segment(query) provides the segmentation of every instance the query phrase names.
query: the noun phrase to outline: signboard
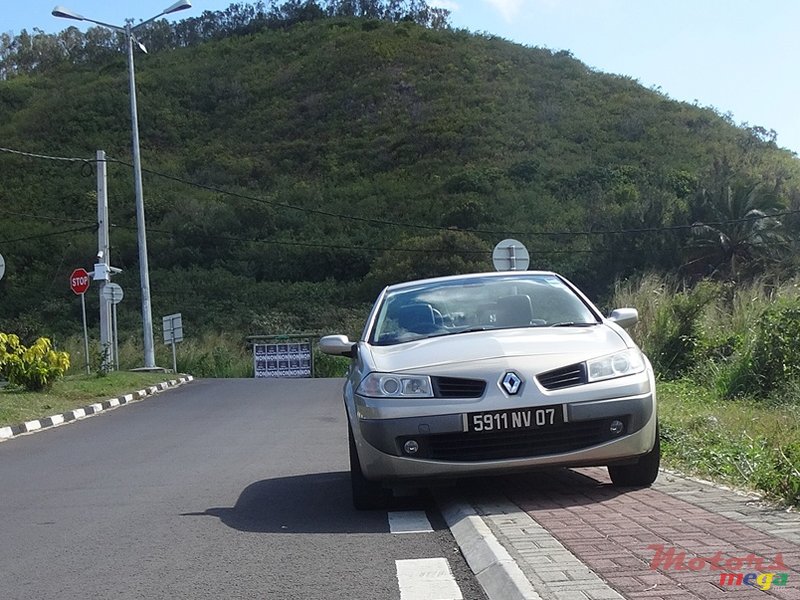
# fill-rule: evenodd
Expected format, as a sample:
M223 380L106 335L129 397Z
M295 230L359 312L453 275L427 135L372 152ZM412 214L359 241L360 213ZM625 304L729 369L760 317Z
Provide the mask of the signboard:
M124 293L122 288L117 284L113 283L109 283L103 286L102 293L102 298L107 301L115 305L122 301L124 297Z
M168 315L162 318L164 342L167 345L183 341L184 337L183 335L182 318L181 312L176 314Z
M86 270L82 268L78 268L73 271L70 277L70 287L74 294L78 295L82 295L89 289L90 281L90 277Z
M500 242L495 246L492 257L494 266L496 271L522 271L527 270L530 262L529 254L523 243L513 239L507 239Z
M310 340L294 340L292 341L280 341L254 344L254 370L256 378L300 378L312 376L312 346Z

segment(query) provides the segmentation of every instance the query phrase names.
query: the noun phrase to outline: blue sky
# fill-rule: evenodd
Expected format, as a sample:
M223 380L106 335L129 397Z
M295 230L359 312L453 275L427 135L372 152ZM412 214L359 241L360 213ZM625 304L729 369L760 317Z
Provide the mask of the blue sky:
M800 75L800 0L429 0L429 4L444 6L452 11L451 23L456 27L490 33L525 45L570 50L574 56L596 70L631 76L647 87L658 88L672 98L714 107L722 113L730 113L737 124L745 122L778 131L777 143L800 154ZM110 1L106 0L3 0L0 32L40 29L51 33L76 23L52 17L50 12L57 3L99 21L122 24L125 18L147 19L173 3L169 0ZM173 16L177 19L227 7L231 0L193 0L193 8Z

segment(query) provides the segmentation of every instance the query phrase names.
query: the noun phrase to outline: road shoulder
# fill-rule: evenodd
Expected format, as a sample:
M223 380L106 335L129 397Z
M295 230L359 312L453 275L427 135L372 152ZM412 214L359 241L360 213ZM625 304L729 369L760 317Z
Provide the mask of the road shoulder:
M0 442L12 439L19 436L38 432L87 418L108 410L136 402L162 392L185 384L195 380L191 375L181 375L180 377L162 382L130 393L111 398L69 411L9 426L0 427Z

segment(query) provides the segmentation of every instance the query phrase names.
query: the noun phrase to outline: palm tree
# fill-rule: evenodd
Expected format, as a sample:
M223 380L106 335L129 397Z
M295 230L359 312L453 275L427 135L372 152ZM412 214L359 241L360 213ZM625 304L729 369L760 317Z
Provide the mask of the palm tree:
M698 194L698 208L707 218L694 223L691 230L692 238L688 244L696 257L691 263L704 263L710 273L737 280L748 268L762 266L766 262L779 260L789 243L783 232L783 224L774 214L783 208L776 194L767 191L759 184L739 183L722 185L716 193L703 188Z

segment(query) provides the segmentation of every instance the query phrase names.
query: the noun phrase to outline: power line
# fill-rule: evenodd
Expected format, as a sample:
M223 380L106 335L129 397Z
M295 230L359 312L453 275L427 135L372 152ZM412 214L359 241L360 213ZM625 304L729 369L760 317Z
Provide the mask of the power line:
M146 173L210 192L290 210L370 224L433 231L454 231L473 234L532 237L541 236L560 237L564 236L627 235L647 234L691 230L699 223L667 226L632 228L609 230L520 231L461 228L453 228L387 220L333 212L320 209L302 207L291 204L243 194L199 183L150 169L141 169ZM718 226L755 221L791 215L800 214L800 210L789 210L774 214L702 223L709 226ZM0 147L0 151L41 159L77 162L92 164L97 160L83 158L50 156L26 152ZM117 159L107 158L105 162L118 164L132 168L133 164Z
M393 221L332 212L320 209L308 208L238 193L195 182L149 169L143 169L143 172L204 190L241 199L302 212L374 224L439 231L456 231L466 233L489 235L540 236L571 236L616 235L655 233L670 231L690 230L698 224L691 224L609 230L528 231L517 231L464 228L454 228ZM760 220L796 214L800 214L800 210L789 210L774 214L704 223L704 225L719 226ZM131 167L130 163L115 159L107 159L107 161Z
M0 243L8 243L52 237L77 232L89 230L98 228L96 224L93 225L75 228L66 230L58 231L12 239L0 240Z
M94 159L90 159L73 157L69 157L53 156L33 153L2 147L0 147L0 152L4 152L27 157L55 161L91 163L96 162Z
M44 220L56 222L90 223L95 224L97 220L79 219L73 219L65 217L57 217L12 211L4 209L0 209L0 213L40 220Z
M203 234L204 239L214 239L226 241L260 243L271 245L358 251L359 252L399 252L429 254L449 253L479 255L491 255L491 250L461 250L455 251L451 249L427 249L396 247L362 246L345 245L281 240L270 240L263 238L251 238ZM529 254L577 254L598 252L595 250L529 250ZM164 235L174 236L180 234L180 232L152 228L148 228L148 232ZM135 230L136 227L112 224L112 228Z

